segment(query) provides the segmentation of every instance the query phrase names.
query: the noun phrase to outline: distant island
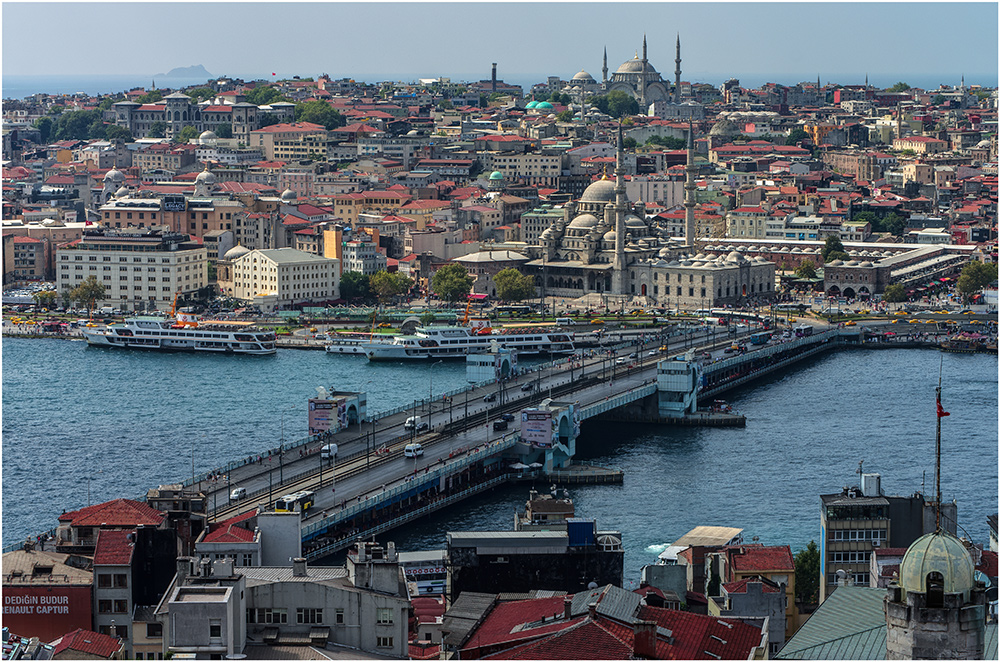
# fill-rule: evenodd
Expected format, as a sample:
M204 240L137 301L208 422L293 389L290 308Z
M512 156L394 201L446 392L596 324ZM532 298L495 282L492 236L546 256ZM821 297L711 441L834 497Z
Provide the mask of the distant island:
M155 78L202 78L209 79L215 77L200 64L186 67L179 67L171 69L168 73L156 73Z

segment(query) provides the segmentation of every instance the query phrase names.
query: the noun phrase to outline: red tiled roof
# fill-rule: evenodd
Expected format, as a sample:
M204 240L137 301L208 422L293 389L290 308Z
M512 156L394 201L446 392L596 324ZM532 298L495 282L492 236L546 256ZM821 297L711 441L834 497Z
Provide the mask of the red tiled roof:
M228 105L209 105L211 106L206 106L200 109L204 112L232 112L232 106Z
M529 643L491 655L487 655L482 659L520 659L539 660L562 659L594 659L598 660L619 659L630 659L634 657L631 642L633 638L631 629L612 621L603 619L596 621L587 618L579 621L570 621L571 627L565 627L565 621L563 630L541 640Z
M744 546L727 548L730 556L733 572L742 572L787 571L794 571L794 561L789 546L763 546L744 545Z
M739 581L722 584L729 594L743 594L747 593L747 583L755 582L755 578L746 578ZM781 592L777 588L766 582L758 582L762 584L762 593L776 593Z
M564 612L564 598L561 596L548 598L500 603L491 611L466 644L464 648L475 649L493 646L498 644L530 640L566 627L571 621L562 620L535 628L516 629L521 625L538 621Z
M988 550L983 550L980 564L975 568L989 577L994 578L998 577L998 553Z
M253 509L245 513L212 525L210 527L210 531L206 535L202 542L252 542L254 539L254 532L244 527L239 525L243 522L257 515L257 509Z
M164 517L164 513L141 502L121 498L65 513L58 517L59 522L69 522L71 526L135 527L141 525L159 525Z
M251 133L271 133L294 132L312 132L325 130L325 126L307 122L296 122L292 123L281 123L255 130Z
M78 629L61 637L53 642L53 657L59 656L63 651L69 650L108 659L122 648L122 643L116 638L88 630ZM72 658L71 654L62 657Z
M14 244L40 244L43 242L38 239L26 236L15 236L13 240Z
M127 539L133 531L114 529L103 529L99 531L93 561L94 565L130 565L135 544Z
M162 111L165 109L165 105L145 104L140 106L135 110L140 111Z
M752 648L761 644L762 630L737 619L721 618L681 611L641 606L637 618L653 621L659 626L669 630L673 633L674 643L667 648L666 655L661 656L660 641L657 645L657 657L673 659L726 659L747 659Z

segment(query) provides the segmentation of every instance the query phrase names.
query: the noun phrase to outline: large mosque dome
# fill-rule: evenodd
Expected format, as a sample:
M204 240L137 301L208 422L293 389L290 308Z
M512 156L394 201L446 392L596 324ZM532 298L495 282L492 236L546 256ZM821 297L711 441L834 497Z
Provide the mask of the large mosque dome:
M641 59L640 60L637 53L633 59L627 61L620 66L615 73L624 74L629 74L642 73L643 69L643 63ZM646 73L656 73L655 68L647 61L645 69Z
M611 181L607 179L601 179L588 186L580 200L582 202L609 202L615 200L615 184Z

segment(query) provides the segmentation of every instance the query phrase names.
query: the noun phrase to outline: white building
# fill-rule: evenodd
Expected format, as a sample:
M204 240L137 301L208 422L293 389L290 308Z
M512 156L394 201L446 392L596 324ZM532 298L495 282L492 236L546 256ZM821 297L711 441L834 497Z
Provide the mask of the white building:
M176 294L191 293L207 285L207 250L187 235L157 229L128 227L121 230L101 229L86 231L81 239L59 248L56 253L57 290L60 296L78 286L91 275L105 287L106 297L94 305L108 304L118 306L123 310L143 310L164 309L170 306Z
M322 257L290 248L252 250L232 260L233 297L257 303L269 309L297 304L339 299L339 260Z
M343 243L343 270L359 272L365 275L372 275L387 268L387 256L378 250L378 246L368 234L358 233L358 238Z

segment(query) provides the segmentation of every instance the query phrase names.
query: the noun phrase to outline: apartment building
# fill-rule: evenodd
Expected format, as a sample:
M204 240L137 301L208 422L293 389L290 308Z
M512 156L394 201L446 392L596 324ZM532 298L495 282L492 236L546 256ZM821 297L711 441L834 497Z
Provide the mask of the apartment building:
M237 298L254 301L269 310L304 303L328 301L339 299L339 260L319 256L289 248L252 250L232 260L233 295Z

